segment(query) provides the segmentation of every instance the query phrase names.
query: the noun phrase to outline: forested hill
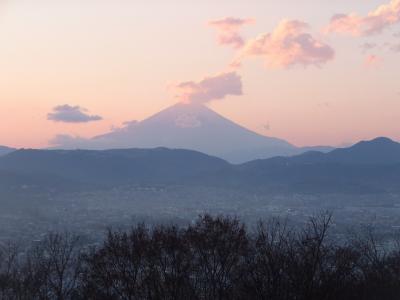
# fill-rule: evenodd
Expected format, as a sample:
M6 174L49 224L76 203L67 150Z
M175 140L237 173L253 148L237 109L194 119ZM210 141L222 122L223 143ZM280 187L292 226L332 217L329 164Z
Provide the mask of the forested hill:
M55 177L59 186L62 180L73 186L73 182L90 187L94 186L111 187L128 184L166 184L216 186L227 188L264 190L280 192L333 193L383 193L399 191L400 173L400 144L385 138L379 138L374 140L361 142L351 147L334 150L328 153L312 152L290 157L279 157L263 160L257 160L239 165L230 164L224 160L194 151L164 148L111 150L100 151L90 150L18 150L0 157L0 174L6 172L14 174L15 183L22 185L32 178L43 178L38 184L53 185ZM48 177L49 181L44 180Z

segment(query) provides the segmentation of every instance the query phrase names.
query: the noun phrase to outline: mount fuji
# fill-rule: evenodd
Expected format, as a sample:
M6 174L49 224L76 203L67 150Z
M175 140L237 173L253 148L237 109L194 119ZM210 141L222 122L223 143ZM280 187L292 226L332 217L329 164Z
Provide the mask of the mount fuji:
M80 148L85 149L147 148L163 147L195 150L204 153L222 158L233 163L240 163L255 159L260 159L281 156L295 155L310 150L332 150L328 147L304 148L298 148L281 139L261 135L247 129L229 120L203 105L178 103L140 122L129 122L125 127L114 130L106 134L89 139L74 138L66 136L61 136L56 139L57 148L72 149Z

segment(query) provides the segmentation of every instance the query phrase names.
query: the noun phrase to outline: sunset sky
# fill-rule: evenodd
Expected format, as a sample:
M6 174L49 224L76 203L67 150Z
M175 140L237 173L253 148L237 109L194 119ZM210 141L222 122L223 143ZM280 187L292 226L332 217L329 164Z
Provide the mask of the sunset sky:
M129 121L141 120L179 101L201 102L228 118L259 133L284 139L296 145L342 145L379 136L387 136L400 141L400 0L278 0L139 0L0 0L0 145L19 147L48 147L51 139L60 134L84 137L90 137L104 133ZM231 79L241 81L242 92L230 84Z

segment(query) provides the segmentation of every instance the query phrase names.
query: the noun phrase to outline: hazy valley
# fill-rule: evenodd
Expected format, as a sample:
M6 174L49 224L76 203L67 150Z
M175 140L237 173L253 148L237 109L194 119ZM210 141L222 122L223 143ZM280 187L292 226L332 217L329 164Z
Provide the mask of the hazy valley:
M101 236L107 227L127 227L139 221L154 223L173 222L187 224L203 213L237 216L250 224L275 217L287 218L301 226L310 216L322 211L333 212L337 233L344 233L350 228L374 225L383 234L388 235L396 233L400 227L400 144L385 138L378 139L359 143L351 147L334 150L328 153L310 152L296 156L256 160L241 164L231 164L221 159L190 150L173 150L165 148L109 150L18 150L0 157L1 229L0 236L4 241L14 237L22 239L38 239L48 231L67 230L80 233L89 237Z

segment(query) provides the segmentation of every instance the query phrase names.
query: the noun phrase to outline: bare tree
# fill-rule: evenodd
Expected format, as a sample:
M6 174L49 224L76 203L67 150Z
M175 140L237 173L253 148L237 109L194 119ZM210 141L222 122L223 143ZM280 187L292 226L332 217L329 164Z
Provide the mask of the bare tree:
M149 231L142 225L132 229L129 233L109 231L107 238L103 245L100 249L93 249L85 258L85 269L82 287L82 293L85 299L144 299L147 295L146 282L149 276L149 268L146 261L146 256L148 252L150 240Z
M156 299L194 299L196 294L191 283L191 279L194 273L193 264L193 254L190 246L184 238L184 232L175 226L166 227L160 226L155 228L152 234L152 239L151 248L148 254L148 263L151 273L147 283L151 298Z
M4 299L9 298L12 293L16 278L15 279L15 274L18 268L18 253L19 249L16 245L11 243L8 243L0 247L0 299Z
M278 219L274 219L266 223L262 222L258 223L256 235L252 240L251 252L246 259L247 268L246 275L242 284L242 289L243 296L250 295L254 299L285 299L288 291L288 251L290 243L293 241L293 232L287 228L287 223Z
M43 253L42 257L44 266L47 271L47 283L49 291L49 298L60 300L70 299L77 286L77 281L81 271L81 265L79 243L79 237L67 233L63 234L50 233L39 247L39 248Z
M244 276L244 262L249 250L249 242L246 231L243 224L236 219L219 217L213 218L207 215L201 217L194 226L190 226L187 230L185 237L193 252L193 261L194 273L192 277L192 284L197 294L197 299L233 299L235 295L234 290Z

